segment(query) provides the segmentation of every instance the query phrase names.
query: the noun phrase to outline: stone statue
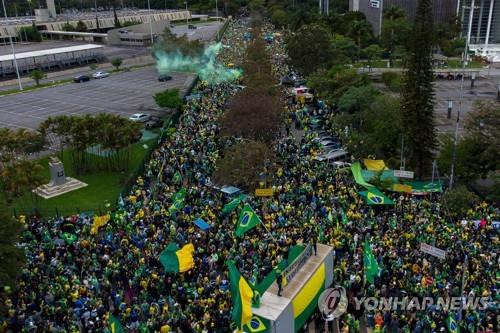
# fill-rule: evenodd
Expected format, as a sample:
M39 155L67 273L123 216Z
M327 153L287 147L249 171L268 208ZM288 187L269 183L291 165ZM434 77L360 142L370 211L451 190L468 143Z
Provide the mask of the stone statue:
M51 179L49 185L52 186L57 186L62 185L66 183L66 177L63 164L57 157L53 156L50 157L49 166Z

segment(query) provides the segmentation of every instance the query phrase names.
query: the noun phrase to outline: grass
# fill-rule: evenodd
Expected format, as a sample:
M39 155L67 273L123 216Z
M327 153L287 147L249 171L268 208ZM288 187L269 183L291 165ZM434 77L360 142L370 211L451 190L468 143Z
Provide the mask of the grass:
M0 96L10 95L13 94L26 92L56 86L66 84L72 82L73 78L69 78L67 79L51 82L43 83L37 86L38 85L23 86L23 90L15 89L0 91Z
M146 149L142 146L145 144L149 147L154 144L155 139L144 142L140 142L131 146L131 158L129 172L116 172L108 171L96 172L84 175L76 175L74 167L70 157L71 151L65 151L62 160L64 164L66 174L88 184L87 187L52 198L48 199L44 199L29 192L25 193L22 197L15 199L9 206L18 214L22 213L26 214L33 213L35 208L42 216L69 215L84 211L92 211L96 213L102 213L115 206L118 197L125 187L127 181L133 176L143 163L150 149ZM49 157L39 159L40 164L44 167L44 175L47 183L50 178L48 165ZM106 207L107 202L110 206Z

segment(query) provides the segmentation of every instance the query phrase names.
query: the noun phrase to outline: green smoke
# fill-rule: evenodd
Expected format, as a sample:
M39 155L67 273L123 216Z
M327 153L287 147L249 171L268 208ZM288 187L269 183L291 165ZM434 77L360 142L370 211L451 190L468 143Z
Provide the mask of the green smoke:
M156 62L157 69L160 74L166 74L173 71L182 72L188 72L195 73L199 76L201 80L205 81L211 84L233 80L242 75L241 70L237 69L229 69L217 61L217 56L222 46L221 42L206 47L201 55L197 56L188 56L184 55L178 50L168 53L163 50L155 50L154 55Z

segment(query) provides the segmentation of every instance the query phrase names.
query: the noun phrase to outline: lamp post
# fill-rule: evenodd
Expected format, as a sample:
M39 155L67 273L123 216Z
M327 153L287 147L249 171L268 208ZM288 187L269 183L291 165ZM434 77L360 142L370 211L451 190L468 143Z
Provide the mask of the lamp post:
M15 49L13 43L12 37L9 31L9 41L11 46L13 57L13 59L16 71L18 81L19 89L22 90L23 90L22 84L21 82L19 70L16 56ZM5 5L5 1L3 0L2 1L4 16L7 24L8 18Z
M186 11L186 26L188 29L189 17L188 6L188 2L187 0L185 1Z
M96 29L98 33L100 29L99 25L98 16L97 1L98 0L94 0L95 11L96 17Z
M148 0L148 7L149 21L150 31L151 45L155 44L154 43L153 34L152 21L152 17L150 4L150 0Z
M449 99L447 100L448 106L447 115L447 119L451 119L451 115L453 106L453 101Z

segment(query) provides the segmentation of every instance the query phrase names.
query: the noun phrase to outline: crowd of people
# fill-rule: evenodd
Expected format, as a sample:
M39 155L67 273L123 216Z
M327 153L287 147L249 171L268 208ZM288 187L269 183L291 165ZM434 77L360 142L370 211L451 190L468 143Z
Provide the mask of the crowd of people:
M499 218L498 208L486 203L473 207L465 223L449 219L439 197L391 196L396 201L393 208L368 207L357 193L355 184L349 174L336 172L327 163L314 161L315 135L312 131L286 131L274 146L277 164L273 178L274 197L263 199L249 196L246 200L262 219L266 228L258 226L237 239L234 233L239 209L225 215L220 213L230 198L213 186L211 179L222 143L217 122L225 104L240 89L232 82L211 85L201 82L194 89L202 97L188 101L175 131L155 150L144 174L138 178L129 196L120 200L119 207L97 231L93 232L94 217L90 214L51 219L27 218L20 245L26 250L27 265L5 304L7 312L0 325L0 332L110 332L109 319L111 315L119 320L127 332L232 332L231 301L226 260L233 259L246 279L261 281L287 254L291 246L316 241L332 246L335 251L335 282L347 288L349 296L374 295L443 296L480 295L497 302L498 235L491 222ZM436 309L410 312L358 311L352 309L339 320L343 332L358 333L362 316L367 326L379 332L447 332L445 318L450 314ZM166 273L159 260L160 253L172 242L195 245L195 267L184 273ZM244 54L249 24L248 20L232 20L222 40L224 46L219 59L225 63L236 63ZM498 332L495 307L482 311L464 310L460 324L464 332ZM369 240L382 271L372 284L363 283L363 242ZM277 78L289 72L282 37L277 34L268 46L273 63L273 71ZM446 259L441 261L418 251L421 241L447 250ZM181 187L187 189L183 206L177 211L168 210ZM286 125L290 123L292 116L301 106L287 105ZM200 217L211 226L203 232L193 222ZM271 25L265 25L264 34L273 33ZM463 269L465 254L468 254L467 269ZM467 272L462 292L462 271ZM483 220L478 226L472 220Z

